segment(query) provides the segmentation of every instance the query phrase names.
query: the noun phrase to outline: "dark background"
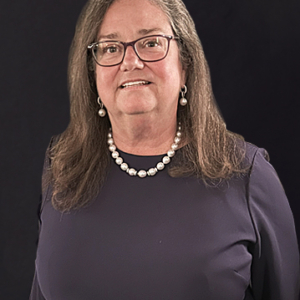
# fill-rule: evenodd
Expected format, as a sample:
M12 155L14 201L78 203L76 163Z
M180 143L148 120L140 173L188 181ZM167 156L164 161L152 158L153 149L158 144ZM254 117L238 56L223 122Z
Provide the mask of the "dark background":
M37 209L40 191L40 179L45 149L52 135L62 132L68 124L67 57L77 18L85 0L37 0L16 0L14 1L2 1L0 5L1 59L0 76L1 98L1 136L0 159L1 168L0 237L0 298L7 300L28 299L34 268L37 234ZM264 2L260 0L186 0L185 2L195 21L211 69L214 92L229 129L243 135L247 141L267 149L284 186L294 214L298 234L300 238L300 204L298 200L298 188L300 184L299 165L300 144L299 139L299 101L300 65L298 57L300 53L300 2L295 0Z

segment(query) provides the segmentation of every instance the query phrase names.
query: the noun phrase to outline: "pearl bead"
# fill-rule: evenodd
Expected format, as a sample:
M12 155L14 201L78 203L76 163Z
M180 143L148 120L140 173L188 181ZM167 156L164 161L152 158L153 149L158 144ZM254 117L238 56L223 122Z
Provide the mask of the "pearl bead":
M147 176L147 174L145 170L141 170L138 172L138 176L141 178L143 178Z
M121 165L123 163L123 159L121 157L117 157L115 161L118 165Z
M164 157L163 158L163 162L164 164L168 164L170 161L170 157L166 156Z
M182 134L179 130L176 134L177 137L181 137L182 135Z
M112 132L108 133L107 137L108 135L108 138L112 138L112 133L110 133Z
M163 170L165 165L163 164L165 163L159 162L156 167L158 170Z
M150 176L154 176L157 172L155 168L152 168L148 170L147 174Z
M167 153L168 157L173 157L175 155L175 151L173 150L169 150Z
M180 142L181 139L180 138L176 136L174 139L174 141L176 144Z
M113 144L109 146L109 150L112 152L114 152L116 150L116 146Z
M181 126L178 126L178 131L181 131L182 127L181 129Z
M112 154L112 157L115 159L119 157L119 153L116 151L115 150Z
M180 103L183 107L184 106L188 103L187 99L183 98L180 99Z
M109 145L112 145L114 142L112 138L109 138L107 142Z
M122 163L121 166L120 166L123 171L126 171L128 168L128 164L126 163Z
M171 149L176 150L178 148L178 144L174 144L176 143L172 144Z
M106 111L104 109L100 109L98 112L98 113L100 117L104 117L106 115Z
M135 176L137 172L134 168L132 168L128 170L128 174L131 176Z

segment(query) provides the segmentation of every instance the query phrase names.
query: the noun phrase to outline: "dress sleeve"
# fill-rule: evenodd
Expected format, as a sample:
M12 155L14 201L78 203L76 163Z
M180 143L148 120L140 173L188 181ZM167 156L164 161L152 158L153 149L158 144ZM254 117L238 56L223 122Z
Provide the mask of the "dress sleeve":
M254 157L253 163L250 175L248 190L249 209L252 219L257 238L257 241L252 250L253 259L251 270L251 283L253 294L255 300L298 300L299 290L299 255L294 222L291 210L283 188L275 170L268 161L268 153L263 149L258 149Z
M35 272L32 284L30 296L29 300L46 300L41 292L38 280L36 270ZM50 150L53 144L53 140L58 139L57 137L52 137L46 151L43 168L43 176L47 170L50 166ZM39 233L40 232L41 224L41 220L40 216L42 208L44 203L44 198L42 194L40 198L37 214L38 216Z
M40 289L37 277L37 275L35 272L32 285L31 292L29 299L30 300L46 300L43 295Z

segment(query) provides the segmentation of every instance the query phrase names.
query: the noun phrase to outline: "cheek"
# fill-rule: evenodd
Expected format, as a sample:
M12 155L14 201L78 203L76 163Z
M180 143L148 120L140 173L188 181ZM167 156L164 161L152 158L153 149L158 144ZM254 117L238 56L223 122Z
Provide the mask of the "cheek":
M167 87L167 89L173 89L175 93L180 90L182 79L182 70L181 66L179 62L175 60L175 61L168 62L170 61L161 61L161 63L157 65L156 71L156 75L162 80Z
M111 93L113 91L114 83L114 79L116 76L117 71L115 67L106 68L98 66L97 65L96 72L96 83L99 96L103 98L107 94Z

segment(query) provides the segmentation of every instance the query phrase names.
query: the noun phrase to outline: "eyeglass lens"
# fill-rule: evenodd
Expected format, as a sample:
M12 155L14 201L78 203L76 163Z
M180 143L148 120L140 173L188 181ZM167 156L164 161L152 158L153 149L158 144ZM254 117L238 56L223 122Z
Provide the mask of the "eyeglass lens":
M162 59L166 55L168 48L168 40L166 37L158 36L154 36L150 37L146 37L137 41L134 46L136 52L141 60L148 61L154 61ZM115 41L106 41L100 42L94 47L94 55L97 62L101 65L112 65L120 63L123 59L125 46L121 42Z

